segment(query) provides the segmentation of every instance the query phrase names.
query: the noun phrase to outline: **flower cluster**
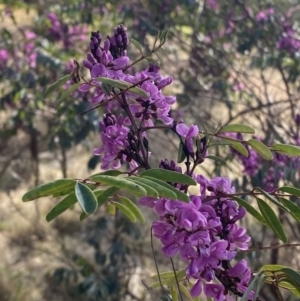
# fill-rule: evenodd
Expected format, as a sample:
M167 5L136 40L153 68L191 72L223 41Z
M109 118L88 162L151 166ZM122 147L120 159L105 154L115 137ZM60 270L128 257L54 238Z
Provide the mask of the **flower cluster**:
M232 293L240 296L246 291L251 275L250 271L245 260L238 262L233 268L229 262L236 257L236 250L247 250L250 239L246 234L246 230L235 223L245 216L246 211L243 207L239 208L238 204L228 196L236 191L228 178L217 177L210 180L201 175L193 176L200 185L200 195L191 195L189 204L164 198L156 199L147 196L140 200L142 205L152 208L159 215L159 220L153 223L154 234L163 244L163 251L166 256L172 257L178 254L187 263L186 274L189 279L195 279L196 283L191 290L192 296L199 296L203 289L207 297L213 298L217 301L228 300L234 300L227 294ZM173 161L170 165L175 169L175 165ZM165 161L160 166L166 166Z
M109 115L110 120L118 120L118 122L108 123L103 122L100 124L101 138L103 147L96 149L94 153L102 156L103 165L100 167L104 169L113 168L119 168L122 162L129 162L132 169L136 167L136 162L145 167L146 162L142 163L149 155L146 144L146 133L142 128L149 127L153 127L156 121L160 121L167 125L173 125L173 119L170 115L171 105L175 103L176 99L174 96L166 96L162 93L162 89L173 82L171 77L163 77L159 72L159 68L151 63L145 70L133 74L128 71L130 66L130 60L127 54L127 49L129 42L126 26L120 25L114 30L114 34L103 40L102 35L98 32L91 32L90 51L83 63L90 73L91 80L82 84L77 90L83 92L92 91L91 102L105 105L105 110L111 110L114 108L126 110L127 118L119 118L109 112L105 118ZM96 78L103 77L114 80L121 80L141 89L145 92L147 96L141 96L129 90L118 94L115 89L107 90L107 86L100 83ZM142 139L145 143L139 143Z

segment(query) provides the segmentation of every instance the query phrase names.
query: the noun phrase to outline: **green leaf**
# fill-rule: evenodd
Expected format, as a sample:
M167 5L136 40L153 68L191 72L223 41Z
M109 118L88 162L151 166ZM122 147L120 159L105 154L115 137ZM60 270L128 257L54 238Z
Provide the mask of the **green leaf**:
M278 144L273 144L271 147L271 149L277 152L279 152L285 154L289 156L300 156L300 147L294 145Z
M231 141L230 144L231 147L234 148L234 149L245 157L249 157L249 153L247 149L244 147L242 143L238 142Z
M113 216L115 216L116 212L116 206L114 204L108 203L106 208L107 208L108 215L109 214Z
M300 297L300 291L299 287L297 287L293 284L295 283L290 283L290 280L285 278L283 282L282 279L279 283L279 287L284 288L282 289L286 289L288 290L295 295L295 296Z
M150 288L157 288L161 287L161 283L163 285L170 285L172 284L172 280L166 279L165 280L161 280L161 282L156 282L150 285Z
M140 182L138 183L143 183L149 187L150 187L155 190L158 194L158 196L174 199L178 198L177 197L177 194L176 194L170 189L163 187L165 186L160 185L155 182L151 181L152 178L142 177L135 177L135 181ZM160 181L163 183L165 182ZM156 196L155 198L157 198Z
M258 140L254 139L249 139L247 142L260 156L267 160L272 160L273 158L272 152L269 149L265 144Z
M190 201L188 195L181 191L180 191L167 183L164 182L155 178L149 177L144 176L144 177L140 179L146 179L159 185L151 184L154 186L152 186L154 189L158 191L159 195L163 197L168 198L175 200L180 200L188 203ZM161 188L163 187L164 189Z
M142 223L145 223L145 219L142 213L138 207L132 201L125 197L121 196L119 196L120 199L127 208L135 215L136 219Z
M98 207L102 206L103 204L107 202L108 199L116 193L118 192L119 188L117 187L110 187L108 188L101 193L97 198Z
M164 44L167 38L167 36L169 32L169 30L167 29L163 30L159 33L159 38L161 42L161 44Z
M85 212L82 212L80 216L80 221L82 221L86 219L86 218L90 215Z
M262 215L265 219L267 221L268 225L273 231L278 238L285 243L287 242L287 239L282 226L279 220L274 212L270 206L265 202L261 199L257 198L257 202Z
M157 50L155 53L155 54L158 58L160 62L160 64L163 68L164 63L163 65L163 59L161 55Z
M262 287L265 281L265 277L266 278L263 272L264 271L261 271L257 273L256 274L249 284L247 289L240 300L241 301L248 301L249 293L252 291L256 292L255 293L255 297L254 295L253 301L256 301L256 298L258 293Z
M159 274L161 280L162 279L168 279L173 280L175 277L174 271L169 271L167 272L163 272ZM176 271L176 275L179 282L181 280L186 276L186 271L184 270L179 270L181 271ZM158 275L152 275L151 278L158 281Z
M63 77L59 79L48 87L45 92L44 95L45 98L61 86L65 83L70 79L70 75L67 75L63 76Z
M234 197L236 196L232 197L238 204L246 209L248 214L250 214L260 222L266 225L267 224L265 220L261 214L253 207L246 201L238 197Z
M106 184L120 188L128 191L135 195L140 196L145 196L147 195L147 191L141 186L136 183L132 183L132 182L125 179L126 178L121 178L112 176L102 175L96 175L90 177L90 180Z
M300 223L300 208L295 204L291 201L281 197L279 199L282 204L287 208L289 212L293 217L296 221Z
M139 50L142 55L143 55L142 47L140 43L134 39L130 39L130 42Z
M281 270L291 282L291 283L295 285L295 287L299 289L300 287L300 273L296 271L295 270L288 267L286 267Z
M131 92L143 97L148 97L148 93L140 88L135 86L133 86L129 83L121 80L115 80L104 77L98 77L95 79L103 83L117 88L122 89L122 90L127 89Z
M282 192L288 193L295 196L300 197L300 189L294 187L284 186L282 188L281 186L278 190Z
M181 163L185 160L186 156L183 150L183 142L180 142L178 150L178 154L177 163Z
M226 164L226 161L219 157L212 155L210 155L206 157L206 159L210 159L214 161L219 164Z
M89 178L96 176L101 175L118 176L122 174L122 172L121 171L115 170L108 170L103 172L101 172L93 175Z
M156 190L147 183L144 182L146 181L140 180L142 178L138 177L136 177L132 176L134 177L130 177L126 180L138 183L138 185L142 186L146 191L147 192L147 196L150 196L154 198L158 198L159 196L159 194L157 190Z
M121 203L113 202L113 205L121 211L127 218L133 222L136 222L137 220L136 216L134 214L129 208L122 204Z
M286 208L274 197L259 187L255 187L255 190L257 190L261 192L264 196L274 204L284 210L286 210Z
M160 62L159 62L156 60L152 58L148 57L145 58L151 63L160 68L161 68L161 66Z
M64 212L72 206L77 203L77 199L75 193L75 191L67 196L54 207L53 207L51 211L47 214L46 219L49 222Z
M26 193L23 195L22 200L24 202L31 201L42 197L49 196L54 195L52 194L58 193L62 191L70 191L67 193L71 193L74 189L76 181L72 179L61 179L59 180L58 180L41 185L30 190Z
M197 185L196 181L191 177L177 172L163 169L150 169L141 173L140 176L144 177L145 176L151 177L168 182L183 184L188 185Z
M85 213L90 214L94 213L96 210L98 206L96 197L90 188L84 184L77 182L75 186L75 194L78 200L78 201L82 208Z
M255 130L251 127L246 125L238 124L232 124L225 126L219 131L220 133L224 132L228 132L243 133L255 134Z
M190 294L190 293L186 287L181 283L179 283L179 287L181 292L184 294L187 299L187 300L192 301L193 301L193 299Z
M83 84L82 83L79 83L75 84L71 86L65 91L64 91L56 102L55 107L58 108L63 101L71 94L78 89L79 86Z
M178 298L178 294L176 288L176 286L174 285L170 287L171 299L172 301L176 301L180 300Z

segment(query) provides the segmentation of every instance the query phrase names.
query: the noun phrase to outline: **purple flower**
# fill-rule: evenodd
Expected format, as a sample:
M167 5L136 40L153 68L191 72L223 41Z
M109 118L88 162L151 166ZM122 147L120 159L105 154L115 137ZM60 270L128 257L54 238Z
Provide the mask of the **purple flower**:
M186 139L186 144L187 148L190 153L193 153L193 137L197 137L199 133L199 130L197 125L191 125L189 128L186 124L182 123L181 123L176 126L176 132L182 137Z
M214 300L215 301L221 301L225 300L224 289L225 288L221 285L217 284L204 284L204 291L205 295L209 298L213 298Z

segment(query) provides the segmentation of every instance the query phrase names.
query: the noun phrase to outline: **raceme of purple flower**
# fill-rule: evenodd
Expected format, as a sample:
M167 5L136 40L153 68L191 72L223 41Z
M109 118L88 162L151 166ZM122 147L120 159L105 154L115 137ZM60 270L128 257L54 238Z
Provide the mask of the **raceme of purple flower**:
M127 108L126 117L122 119L122 123L110 124L100 123L101 139L103 146L95 151L95 154L101 155L102 159L102 169L115 168L119 168L122 162L128 162L133 169L137 167L136 162L141 163L140 156L148 156L150 152L142 147L139 141L141 137L146 138L145 131L138 137L137 127L133 122L139 125L140 130L144 127L153 127L156 121L160 121L167 125L173 125L173 119L170 115L170 109L176 100L175 96L165 96L161 90L172 83L172 77L163 77L159 72L159 68L151 63L145 70L134 73L133 75L130 71L130 60L127 54L127 49L129 42L126 26L120 25L114 30L114 34L103 40L102 35L98 32L92 32L90 42L90 51L83 63L90 73L91 79L83 83L77 90L81 92L91 91L91 102L105 105L105 110L117 107L122 109ZM146 97L135 94L129 90L118 94L114 89L110 91L105 90L103 85L96 79L99 77L104 77L115 80L122 80L140 88L146 92L148 96ZM128 113L132 115L133 120L129 118Z
M228 178L218 177L210 180L201 175L195 177L200 186L200 195L191 195L189 204L162 198L156 199L149 197L141 198L140 203L154 210L159 215L159 220L153 223L153 233L163 244L162 250L166 256L172 257L178 254L187 263L186 274L188 278L197 280L191 290L191 296L198 296L203 290L206 296L218 300L231 300L227 293L232 292L241 296L245 291L252 275L244 259L231 268L230 262L235 256L238 249L247 251L250 238L244 229L235 223L246 215L246 209L238 207L237 203L225 195L234 193L235 189ZM162 161L161 165L170 167L167 161ZM172 166L173 171L176 166Z

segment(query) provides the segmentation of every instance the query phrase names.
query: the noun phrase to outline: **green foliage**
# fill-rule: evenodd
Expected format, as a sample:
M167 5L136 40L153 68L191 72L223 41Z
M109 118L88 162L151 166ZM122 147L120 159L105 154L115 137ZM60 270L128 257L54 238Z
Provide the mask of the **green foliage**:
M271 149L277 152L284 154L288 156L300 156L300 147L294 146L295 145L278 144L273 144L271 147Z
M86 214L91 214L95 212L98 206L96 205L98 205L96 197L92 191L88 186L83 184L79 182L77 182L75 186L75 194L79 203Z
M26 193L24 195L22 198L23 202L31 201L39 198L58 194L61 195L65 195L71 193L74 189L76 182L75 180L71 179L60 179L62 180L57 180L52 182L41 185L30 190Z
M150 169L141 173L141 177L150 177L169 182L174 183L176 183L188 185L195 185L197 184L195 180L189 176L176 172L168 170L160 169Z
M285 243L287 242L287 238L284 231L281 223L276 215L270 206L260 198L257 198L257 200L258 206L262 215L266 221L268 225L273 231L278 238Z
M70 75L67 75L63 76L63 77L59 79L47 88L44 94L44 97L46 97L55 91L68 81L70 79Z
M256 152L266 160L272 160L273 156L271 152L267 146L265 144L258 140L254 139L251 139L246 142L256 151Z
M231 124L226 126L225 126L221 128L219 132L221 133L223 132L227 132L242 133L255 134L255 130L251 127L247 125L237 124Z

